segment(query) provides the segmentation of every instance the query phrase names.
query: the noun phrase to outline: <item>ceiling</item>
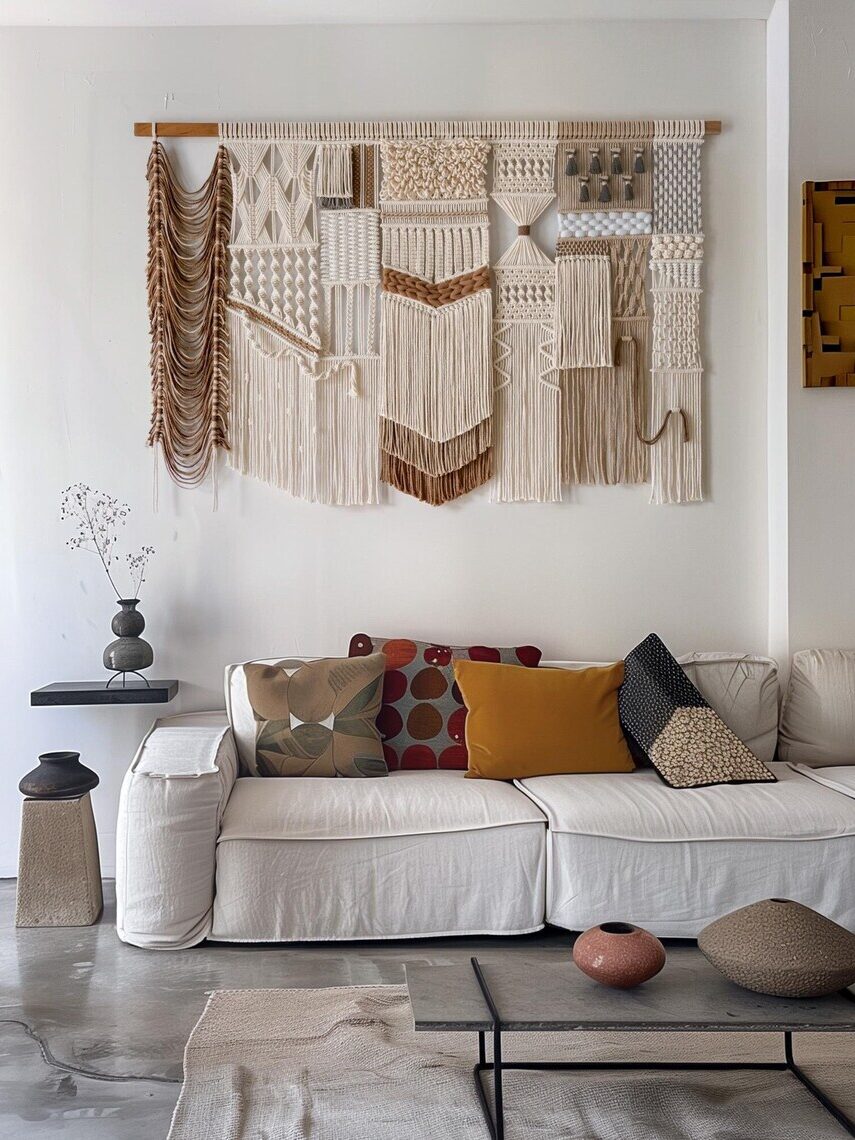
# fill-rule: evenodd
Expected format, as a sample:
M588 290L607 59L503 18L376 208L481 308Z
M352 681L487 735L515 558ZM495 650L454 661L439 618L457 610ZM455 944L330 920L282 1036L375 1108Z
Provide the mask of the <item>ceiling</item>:
M406 0L209 0L1 0L0 25L35 26L231 26L328 23L349 24L400 23L547 22L580 19L767 19L775 0L523 0Z

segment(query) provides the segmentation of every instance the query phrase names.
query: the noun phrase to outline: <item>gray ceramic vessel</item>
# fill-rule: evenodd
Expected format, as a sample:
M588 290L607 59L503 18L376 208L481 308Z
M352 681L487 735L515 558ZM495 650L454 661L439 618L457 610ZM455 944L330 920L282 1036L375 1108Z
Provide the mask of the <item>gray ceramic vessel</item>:
M117 672L136 672L150 667L155 659L151 645L139 636L145 628L145 618L136 608L139 603L139 599L120 599L118 603L121 608L120 612L113 617L111 627L117 638L106 647L103 656L104 668Z
M729 980L749 990L779 997L817 997L838 991L855 983L855 934L810 908L792 900L772 898L741 908L709 924L699 935L698 946L711 963Z

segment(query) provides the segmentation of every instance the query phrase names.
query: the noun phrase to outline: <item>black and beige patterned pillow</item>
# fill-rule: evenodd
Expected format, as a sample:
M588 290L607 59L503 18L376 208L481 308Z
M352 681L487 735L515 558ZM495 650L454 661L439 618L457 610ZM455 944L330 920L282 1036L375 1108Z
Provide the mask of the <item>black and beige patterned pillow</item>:
M775 782L776 777L727 726L701 695L663 643L655 634L651 634L628 655L625 661L625 680L619 691L619 708L621 724L634 752L650 762L664 782L673 788L693 788L729 783Z

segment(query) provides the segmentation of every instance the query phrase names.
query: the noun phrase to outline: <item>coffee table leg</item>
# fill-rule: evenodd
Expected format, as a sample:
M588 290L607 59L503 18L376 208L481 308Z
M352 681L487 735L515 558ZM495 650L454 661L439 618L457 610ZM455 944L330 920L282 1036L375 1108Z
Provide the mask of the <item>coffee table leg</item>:
M475 1072L479 1095L493 1140L504 1140L503 1094L502 1081L503 1074L501 1033L502 1029L501 1019L490 990L477 959L473 956L470 961L477 980L489 1010L492 1022L492 1062L489 1066L486 1061L485 1051L484 1032L479 1031L479 1063ZM491 1116L481 1081L481 1071L492 1068L494 1087L494 1108Z
M784 1031L785 1060L787 1068L825 1109L832 1115L851 1136L855 1136L855 1124L818 1088L795 1062L793 1050L792 1031Z
M502 1061L501 1028L495 1027L493 1035L493 1068L494 1090L494 1109L495 1131L496 1140L504 1140L503 1098L502 1077Z

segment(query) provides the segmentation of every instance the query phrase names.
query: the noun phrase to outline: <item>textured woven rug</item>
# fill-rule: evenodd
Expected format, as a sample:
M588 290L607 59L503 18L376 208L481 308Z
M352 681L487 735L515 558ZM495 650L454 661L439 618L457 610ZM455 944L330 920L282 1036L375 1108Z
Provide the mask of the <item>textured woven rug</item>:
M189 1040L184 1059L185 1077L168 1140L487 1140L471 1070L476 1050L476 1035L414 1033L406 988L401 985L214 992ZM736 1140L838 1140L847 1134L788 1074L774 1072L662 1073L507 1073L505 1088L507 1138L518 1140ZM772 1035L748 1034L507 1034L507 1059L780 1060L780 1040ZM843 1080L851 1087L851 1048L843 1054L838 1034L825 1050L835 1063L837 1094Z

